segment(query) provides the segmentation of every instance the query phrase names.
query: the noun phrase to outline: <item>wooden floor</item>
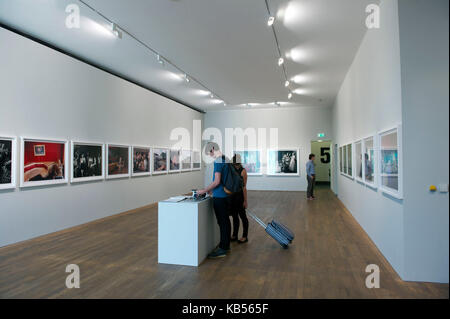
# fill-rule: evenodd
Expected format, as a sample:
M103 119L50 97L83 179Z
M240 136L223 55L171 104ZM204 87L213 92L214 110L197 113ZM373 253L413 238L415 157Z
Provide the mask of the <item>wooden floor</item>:
M327 188L317 189L317 201L305 201L305 192L250 192L249 201L251 209L267 221L274 216L291 227L296 236L290 250L283 250L251 219L250 224L249 243L244 245L233 244L231 254L225 258L217 260L206 260L199 268L157 264L157 207L147 208L136 212L119 215L0 249L0 298L449 298L449 284L403 282L387 262L357 223ZM378 290L365 288L365 267L369 264L377 264L380 268L381 286ZM65 285L67 264L79 264L81 275L81 289L67 289Z

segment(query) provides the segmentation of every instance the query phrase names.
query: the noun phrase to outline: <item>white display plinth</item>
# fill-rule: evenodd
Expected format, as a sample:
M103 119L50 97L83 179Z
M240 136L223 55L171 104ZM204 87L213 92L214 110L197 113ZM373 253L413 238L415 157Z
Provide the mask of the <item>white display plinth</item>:
M220 238L220 233L213 210L212 198L207 198L199 201L189 199L179 202L162 201L158 203L158 263L182 265L194 266L198 266L214 248L218 245Z

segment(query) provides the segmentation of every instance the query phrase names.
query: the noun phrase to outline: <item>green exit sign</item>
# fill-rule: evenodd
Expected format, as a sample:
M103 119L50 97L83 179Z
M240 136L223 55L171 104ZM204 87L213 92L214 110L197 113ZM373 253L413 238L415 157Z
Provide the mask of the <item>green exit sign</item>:
M321 138L325 137L325 133L319 133L318 132L317 137Z

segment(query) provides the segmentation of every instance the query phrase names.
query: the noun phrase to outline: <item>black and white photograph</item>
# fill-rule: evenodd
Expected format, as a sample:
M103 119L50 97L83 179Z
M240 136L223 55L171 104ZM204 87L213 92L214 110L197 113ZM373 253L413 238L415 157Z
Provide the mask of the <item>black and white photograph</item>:
M6 138L0 137L0 189L4 189L11 188L15 187L15 177L14 175L15 171L15 167L14 163L15 157L14 151L15 145L15 139L11 138Z
M268 150L267 175L295 175L295 176L299 175L298 159L299 149L287 149L285 150Z
M132 150L132 158L133 164L132 176L139 176L150 175L151 173L151 164L150 160L151 156L151 148L149 147L133 147Z
M103 144L86 143L76 142L72 142L72 171L71 182L78 182L92 180L100 180L104 178L104 154L104 148Z
M154 148L152 149L153 159L153 169L152 171L153 175L166 174L167 174L168 170L168 149L166 148Z
M192 154L191 150L187 150L183 149L181 152L181 170L184 171L190 171L192 167L192 163L191 162L192 158Z

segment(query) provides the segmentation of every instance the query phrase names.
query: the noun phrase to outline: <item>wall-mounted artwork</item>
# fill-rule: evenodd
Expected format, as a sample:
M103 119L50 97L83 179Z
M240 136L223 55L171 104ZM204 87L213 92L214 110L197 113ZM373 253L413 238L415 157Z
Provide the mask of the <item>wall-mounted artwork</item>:
M339 161L340 173L343 173L343 147L341 147L343 146L339 147Z
M362 142L361 140L354 142L355 148L355 167L356 171L355 174L355 178L360 181L364 180L363 179L363 165L362 150L363 152L362 146Z
M184 171L191 171L192 169L192 154L191 150L187 150L183 149L181 152L181 159L180 157L181 165L181 170Z
M0 189L8 189L16 187L16 180L15 176L16 172L16 139L12 137L0 137Z
M151 148L143 146L132 146L132 176L145 176L151 174Z
M106 177L109 179L116 178L121 178L130 176L130 147L126 145L108 144L107 147L107 162L108 164L107 169L107 173Z
M199 151L193 151L192 154L192 169L195 170L201 170L201 152Z
M104 144L93 143L75 142L72 141L71 146L71 183L78 182L104 179Z
M373 136L363 139L363 162L364 170L363 168L364 177L363 179L366 184L373 187L375 186L376 179L375 168L376 168L375 163L375 158L376 154L375 149L375 140Z
M402 181L401 170L401 140L400 136L401 132L401 126L399 125L398 127L379 133L379 150L380 148L379 157L379 166L380 186L383 191L397 198L402 198L401 179Z
M21 174L20 187L27 187L66 183L68 182L68 142L63 140L50 140L44 139L22 138L21 143L21 168L20 170Z
M293 176L299 176L299 150L294 148L288 148L290 149L276 150L268 150L267 175Z
M348 174L347 163L348 154L347 149L347 145L344 145L342 151L343 149L343 174L346 175Z
M180 164L181 150L174 149L170 149L169 166L169 172L180 172L181 165Z
M167 174L168 172L168 154L169 150L166 148L158 148L156 147L152 149L153 157L153 171L152 171L154 175L163 174Z
M260 151L258 150L247 150L243 151L235 151L234 153L239 155L241 160L241 163L246 170L248 175L262 175L261 160Z
M353 177L353 152L352 144L348 144L347 147L347 153L348 151L347 160L347 174L349 177Z

